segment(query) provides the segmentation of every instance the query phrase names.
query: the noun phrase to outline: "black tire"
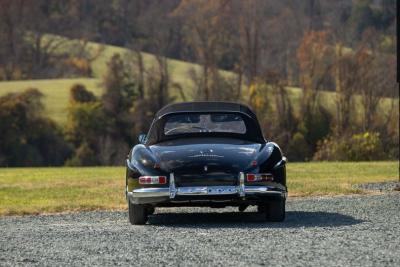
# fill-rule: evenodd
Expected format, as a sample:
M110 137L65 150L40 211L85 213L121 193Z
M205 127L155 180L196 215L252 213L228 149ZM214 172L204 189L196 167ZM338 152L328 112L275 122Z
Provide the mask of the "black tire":
M285 220L285 199L279 199L281 200L274 201L269 203L266 210L266 217L267 221L276 222L281 222Z
M128 208L129 222L133 225L143 225L147 222L148 218L147 209L143 205L133 204L128 201Z

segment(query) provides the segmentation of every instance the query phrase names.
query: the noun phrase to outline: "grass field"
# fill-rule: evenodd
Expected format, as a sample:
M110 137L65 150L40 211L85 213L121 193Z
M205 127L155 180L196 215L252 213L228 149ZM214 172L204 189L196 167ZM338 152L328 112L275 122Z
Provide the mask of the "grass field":
M45 113L49 115L52 119L61 124L65 123L67 118L67 110L69 95L69 90L71 86L77 83L83 84L88 89L98 96L102 95L102 90L100 86L101 81L97 79L83 78L78 78L74 79L64 79L42 80L28 80L20 81L0 82L0 96L12 92L21 92L28 88L37 88L44 94L43 102L45 109Z
M60 167L62 168L0 168L0 215L15 215L32 214L105 209L106 210L119 210L127 208L124 196L125 172L124 167L97 167L75 168ZM313 196L364 193L366 192L351 188L353 184L368 182L395 181L399 179L399 162L362 162L356 163L344 162L316 162L314 163L289 163L287 171L289 192L289 196Z

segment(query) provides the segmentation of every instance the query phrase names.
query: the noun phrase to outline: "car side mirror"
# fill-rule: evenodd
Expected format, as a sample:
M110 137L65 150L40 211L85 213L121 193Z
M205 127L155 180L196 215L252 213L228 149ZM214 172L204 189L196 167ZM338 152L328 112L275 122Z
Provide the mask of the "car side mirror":
M139 143L144 144L145 144L147 137L147 135L145 134L139 134L138 139Z

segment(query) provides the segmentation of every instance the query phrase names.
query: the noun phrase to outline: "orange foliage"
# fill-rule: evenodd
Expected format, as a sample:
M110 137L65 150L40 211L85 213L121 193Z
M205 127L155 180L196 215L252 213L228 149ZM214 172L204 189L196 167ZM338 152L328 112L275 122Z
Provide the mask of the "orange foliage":
M91 72L91 68L90 64L86 59L77 57L73 57L69 58L64 61L66 65L71 67L78 71L81 74L85 76L90 76Z
M330 39L330 33L327 31L310 31L305 34L299 47L297 51L297 58L299 63L302 87L306 90L318 91L322 85L322 81L325 79L328 74L331 63L331 58L333 49L331 45L329 45Z
M329 33L326 31L311 31L305 34L299 47L297 53L297 57L301 71L304 71L315 68L315 64L319 61L323 61L324 59L329 53L331 49L328 45L329 37Z

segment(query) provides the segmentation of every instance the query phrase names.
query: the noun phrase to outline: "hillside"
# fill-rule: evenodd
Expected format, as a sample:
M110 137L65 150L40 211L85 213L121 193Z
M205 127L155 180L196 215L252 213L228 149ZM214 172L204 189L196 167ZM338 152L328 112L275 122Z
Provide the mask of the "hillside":
M91 63L94 78L70 78L54 79L36 80L10 81L0 82L0 96L12 92L17 92L25 90L27 88L38 88L44 95L43 103L44 102L46 113L57 122L61 124L65 123L67 114L66 110L68 103L69 93L69 89L73 84L80 83L86 86L88 90L92 91L95 95L100 96L102 92L101 79L106 70L106 64L114 53L118 53L125 56L129 50L125 48L109 45L101 45L103 51L99 57ZM172 82L177 83L181 85L188 100L193 99L193 84L188 75L188 71L192 69L196 71L200 71L200 65L188 62L172 59L168 59L168 64ZM335 92L323 91L320 95L320 100L323 105L333 113L335 110ZM295 111L299 105L295 105L300 99L302 92L301 88L289 87L288 89ZM156 59L154 55L147 53L142 53L146 69L149 70L156 64ZM398 101L386 98L381 103L379 109L379 113L385 115L391 105L392 101L395 101L395 104L398 108ZM175 90L171 89L171 96L175 97L176 101L182 101L180 94ZM100 44L91 42L87 45L91 49L99 49ZM227 71L221 71L223 75L229 76L234 74ZM358 96L355 96L356 105L359 105L360 100ZM70 41L72 46L74 41ZM62 49L69 49L65 47Z
M0 96L12 92L19 92L29 88L38 88L44 95L44 102L47 114L59 123L64 123L66 120L66 110L68 103L69 89L73 84L80 83L84 85L97 96L100 96L102 92L101 80L106 70L106 64L115 52L125 56L129 50L124 48L110 45L105 46L101 45L103 50L100 56L92 62L93 78L69 78L55 79L33 80L9 81L0 82ZM184 88L187 99L193 99L193 85L187 74L189 70L193 69L197 71L201 70L198 64L171 59L167 59L172 82L180 84ZM156 62L155 56L147 53L142 53L143 58L146 69L150 70ZM175 90L171 88L171 94L177 101L181 100L180 94ZM89 48L98 49L100 44L89 42ZM226 75L233 75L226 71L221 71ZM69 49L65 45L63 49ZM73 41L71 41L71 46L73 46Z

